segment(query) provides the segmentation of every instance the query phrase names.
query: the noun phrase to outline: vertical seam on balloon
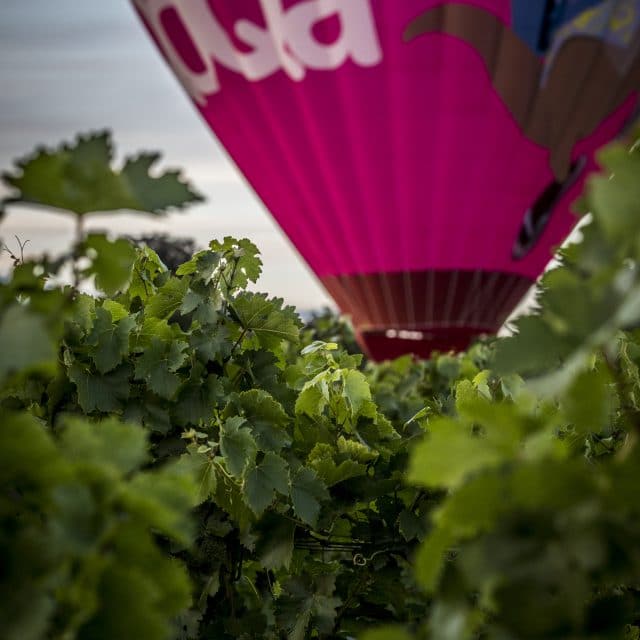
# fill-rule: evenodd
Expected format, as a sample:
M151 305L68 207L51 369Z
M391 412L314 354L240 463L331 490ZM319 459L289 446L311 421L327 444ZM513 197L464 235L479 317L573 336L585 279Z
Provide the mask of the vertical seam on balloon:
M361 236L352 237L348 240L350 245L358 245L366 237L365 245L375 256L376 269L365 269L363 262L358 269L359 274L382 271L382 262L374 225L370 224L375 212L375 202L366 187L361 168L369 158L362 144L367 141L367 136L357 135L356 141L350 140L344 152L349 155L356 178L353 188L356 195L356 203L360 207L360 212L350 211L351 207L345 207L351 216L356 216L360 222L358 229ZM336 94L339 98L337 107L341 110L343 120L347 121L346 132L355 131L360 131L361 119L354 116L351 110L358 106L345 83L345 79L336 69L335 74L337 90ZM382 321L385 312L379 303L379 297L371 287L371 283L368 277L358 277L358 286L363 290L368 308L368 317L375 323ZM347 60L345 65L354 64L351 60ZM381 281L380 275L375 276ZM378 24L374 17L376 28ZM367 72L362 68L361 73ZM385 296L384 289L380 289Z
M438 226L433 224L438 215L447 215L448 212L437 211L439 192L438 188L439 182L437 170L434 170L431 183L433 185L430 193L428 211L429 220L428 225L429 235L428 263L434 277L430 280L431 290L429 319L433 322L437 312L435 308L435 292L436 266L439 262L439 248L442 244L439 240ZM434 76L433 88L439 107L436 111L439 120L436 130L437 134L434 140L434 158L443 158L441 151L443 140L443 123L441 119L444 112L445 97L442 84L446 75L446 61L443 47L438 47L439 76ZM440 38L445 38L442 34L446 13L446 5L441 5L437 18L437 28Z
M447 296L443 311L443 326L449 327L452 326L452 321L451 314L457 286L459 270L453 270L451 278L447 284Z
M427 278L427 289L425 303L425 318L426 322L430 327L433 323L434 318L433 315L433 298L434 294L433 287L433 282L435 277L435 273L433 269L426 270Z
M520 278L517 276L512 276L511 278L507 278L499 296L496 296L496 303L494 307L494 318L492 324L494 326L496 331L500 328L513 309L505 312L506 304L517 291L520 284Z
M314 124L315 120L312 116L309 107L296 91L292 91L290 95L302 116L302 126L314 157L326 159L324 163L317 163L329 200L333 203L334 209L336 204L344 204L344 197L337 187L334 177L327 172L326 165L327 155L322 144L322 136L319 137ZM363 248L357 245L353 247L350 231L350 225L345 223L339 215L334 218L339 231L343 237L343 246L350 246L357 263L357 270L361 271L363 263ZM335 229L329 236L325 246L335 246ZM339 264L341 260L337 259L334 264ZM328 134L324 130L321 134ZM323 212L319 212L321 217Z
M482 280L483 271L477 270L473 272L473 275L468 287L461 306L461 312L458 316L456 326L462 327L466 324L475 301L477 297L477 291Z
M294 167L289 167L294 177L294 181L297 185L298 197L304 205L307 215L304 216L305 221L311 222L313 226L320 229L320 235L324 235L326 241L326 229L324 229L324 225L319 222L315 216L310 215L314 207L312 201L309 201L304 185L304 178L301 171ZM283 137L280 131L277 127L277 121L271 117L268 107L265 106L265 102L259 92L251 91L251 95L254 102L258 107L276 138L276 141L280 149L286 150L286 143L283 142ZM313 231L308 232L308 226L299 224L301 223L297 220L286 226L294 226L299 229L305 229L304 236L315 235ZM272 211L270 207L266 207L272 218L284 229L284 226ZM238 122L242 123L242 119L238 119L236 115L241 112L235 110L228 110ZM259 145L253 145L255 153L256 149L260 155L265 155L260 150ZM313 248L315 244L312 237L307 246ZM249 184L260 200L264 202L261 197L253 188L249 182ZM296 245L297 252L302 255L301 249ZM243 131L246 127L238 127L238 131ZM286 157L287 153L281 153L282 157ZM209 10L212 11L212 9L209 4ZM242 68L242 63L238 65ZM240 62L243 60L239 57Z
M507 32L506 26L500 21L499 32L499 36L492 52L491 64L487 66L491 89L495 94L495 79L497 74L497 70L503 59L503 53L505 49L505 39ZM477 191L470 187L466 190L470 197L467 200L467 206L464 213L471 212L474 208L473 196ZM469 230L461 245L461 250L463 257L468 249L468 242L474 236ZM477 184L481 177L482 173L482 167L477 166L473 174L474 180L473 185ZM492 156L496 156L498 152L498 145L495 145L492 151ZM485 114L488 109L489 105L484 102ZM465 321L461 320L459 324L463 326ZM467 303L466 299L462 309L464 309ZM471 220L467 219L469 225ZM472 284L472 289L476 288ZM475 203L476 208L478 203Z
M294 179L294 183L297 185L298 197L304 203L308 215L304 216L304 220L306 224L311 223L316 229L320 229L320 234L324 239L323 245L327 251L335 257L338 248L331 241L331 234L324 225L321 217L310 215L314 210L314 206L313 201L309 201L309 198L304 187L305 181L302 174L302 170L295 166L295 163L289 163L289 170ZM251 91L253 102L257 105L270 129L273 133L277 144L280 150L286 150L287 146L283 141L283 137L278 126L278 121L270 115L269 108L265 107L265 102L259 91ZM284 229L285 225L281 223L280 219L269 207L265 207L269 212L272 218ZM257 193L249 181L247 181L252 190L264 204L264 202L261 195ZM291 226L301 227L299 220L297 218L295 222L291 221ZM229 110L235 119L240 111ZM259 150L259 145L254 145L254 149L256 149L261 156L265 154ZM307 247L314 247L316 243L312 241L308 243ZM302 249L296 245L297 252L302 256ZM283 158L288 156L288 153L279 152ZM316 235L312 232L303 235ZM238 130L242 130L246 127L239 127ZM242 119L237 120L242 123Z
M486 324L483 314L483 306L482 302L485 300L491 300L489 293L493 292L498 275L495 271L483 276L483 282L480 286L477 293L474 310L472 315L475 314L472 321L475 325ZM488 288L488 294L486 291Z
M537 67L536 77L531 84L533 93L527 96L526 107L526 111L521 125L513 114L507 104L500 100L503 107L507 112L522 135L531 141L528 131L535 113L540 96L540 82L542 75L542 67L541 64ZM511 234L511 243L515 242L520 227L522 223L522 219L527 209L525 209L514 222L515 233ZM509 166L518 166L513 161L515 157L524 153L524 148L519 146L512 146L510 156L512 161ZM507 264L512 264L515 262L510 253L507 259ZM514 65L509 75L511 75L518 71ZM525 266L527 261L526 257L520 261L523 267ZM505 25L504 29L512 29L513 25ZM514 31L514 38L520 37ZM504 33L502 37L507 37L508 33Z
M347 245L351 247L356 255L360 254L360 260L355 272L358 277L358 287L364 295L369 314L373 311L376 318L383 318L383 311L379 307L377 297L371 289L369 279L360 275L371 270L365 269L364 252L361 243L361 234L367 236L367 246L376 252L377 264L381 266L379 251L371 231L370 217L367 215L368 207L371 203L366 190L361 179L362 175L359 160L363 158L353 153L360 153L361 136L358 136L358 144L346 144L347 151L355 161L351 163L357 179L353 191L359 193L356 202L362 204L360 212L351 211L346 195L340 196L340 189L336 188L334 200L343 204L343 210L349 213L352 218L352 224L347 225ZM348 101L350 97L349 91L345 89L345 81L337 69L334 73L336 90L334 94L337 99L336 109L340 109L344 120L348 123L344 130L347 135L352 126L354 130L358 125L358 119L351 116L350 108L355 106ZM359 221L358 232L354 238L351 232L354 218ZM349 60L344 64L350 64ZM383 287L383 294L386 293ZM392 304L387 306L392 308Z
M491 303L485 306L479 305L480 319L478 323L484 326L488 326L491 324L490 315L494 298L494 294L499 278L500 273L495 271L491 273L488 285L488 291L485 299Z
M389 136L391 155L384 160L391 174L388 178L388 182L392 187L392 195L390 205L397 210L387 212L388 219L393 221L389 228L394 229L394 238L386 238L386 240L396 251L400 251L403 259L399 271L403 272L407 270L406 253L406 248L403 238L403 228L399 212L401 208L398 196L398 187L399 183L396 162L398 157L397 150L397 145L402 136L398 136L398 122L396 116L398 112L395 92L391 90L391 74L395 62L390 57L389 47L385 53L384 63L381 68L384 75L384 89L383 93L387 113L389 114L389 127L379 134ZM399 325L401 320L396 313L395 306L388 281L388 277L381 273L381 282L384 288L383 292L387 300L392 324ZM380 13L380 20L383 24L387 22L383 7L392 5L381 3L376 7ZM405 288L405 303L409 302ZM382 271L389 271L388 263Z

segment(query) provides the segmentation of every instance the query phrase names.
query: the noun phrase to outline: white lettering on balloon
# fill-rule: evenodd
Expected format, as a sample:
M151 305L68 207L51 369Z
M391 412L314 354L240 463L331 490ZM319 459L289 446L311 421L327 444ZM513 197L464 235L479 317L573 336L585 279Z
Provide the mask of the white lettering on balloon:
M305 0L286 9L282 5L282 0L259 0L264 16L266 28L242 18L234 24L234 35L248 45L249 51L239 51L216 17L206 0L134 0L158 41L172 67L192 97L200 104L206 103L206 97L221 90L215 64L219 64L244 76L249 81L259 81L282 69L293 80L300 81L305 77L306 69L325 70L336 69L350 59L362 66L373 66L380 62L382 54L369 0ZM178 13L205 68L198 73L190 69L174 46L162 23L161 14L165 9L172 9ZM332 43L321 43L314 37L313 28L318 22L333 16L338 17L341 29L338 38Z

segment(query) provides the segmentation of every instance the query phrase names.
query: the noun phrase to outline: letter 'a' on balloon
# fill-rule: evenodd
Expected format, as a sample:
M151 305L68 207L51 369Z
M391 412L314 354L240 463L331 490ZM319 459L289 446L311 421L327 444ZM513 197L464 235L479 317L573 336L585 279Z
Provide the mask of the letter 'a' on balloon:
M192 100L261 199L342 310L351 316L361 343L373 358L382 359L410 352L427 357L432 350L463 349L478 335L495 333L541 272L577 220L569 209L595 165L594 152L624 131L637 114L640 85L640 0L479 0L456 2L437 0L132 0L139 15Z

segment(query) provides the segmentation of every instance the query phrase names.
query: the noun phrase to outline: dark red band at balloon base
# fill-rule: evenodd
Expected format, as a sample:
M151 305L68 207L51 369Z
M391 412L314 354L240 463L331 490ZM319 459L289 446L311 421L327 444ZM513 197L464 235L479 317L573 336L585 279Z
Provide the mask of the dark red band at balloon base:
M427 358L433 350L443 351L465 349L473 339L482 334L494 334L533 284L533 279L516 274L500 272L460 270L426 270L422 271L338 275L322 277L322 283L337 302L342 312L351 316L361 344L371 357L380 360L411 352Z

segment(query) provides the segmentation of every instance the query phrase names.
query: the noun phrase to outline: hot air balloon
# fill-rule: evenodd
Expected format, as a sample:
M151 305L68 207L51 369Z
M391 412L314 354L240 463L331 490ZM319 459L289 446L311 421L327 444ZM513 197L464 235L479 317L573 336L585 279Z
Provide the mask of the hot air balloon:
M137 11L194 103L246 178L344 313L350 314L364 348L377 360L409 352L427 356L432 349L464 348L476 335L495 332L549 262L554 247L560 244L577 221L569 208L595 164L594 151L621 133L635 115L640 87L640 0L476 0L464 2L422 0L133 0Z

